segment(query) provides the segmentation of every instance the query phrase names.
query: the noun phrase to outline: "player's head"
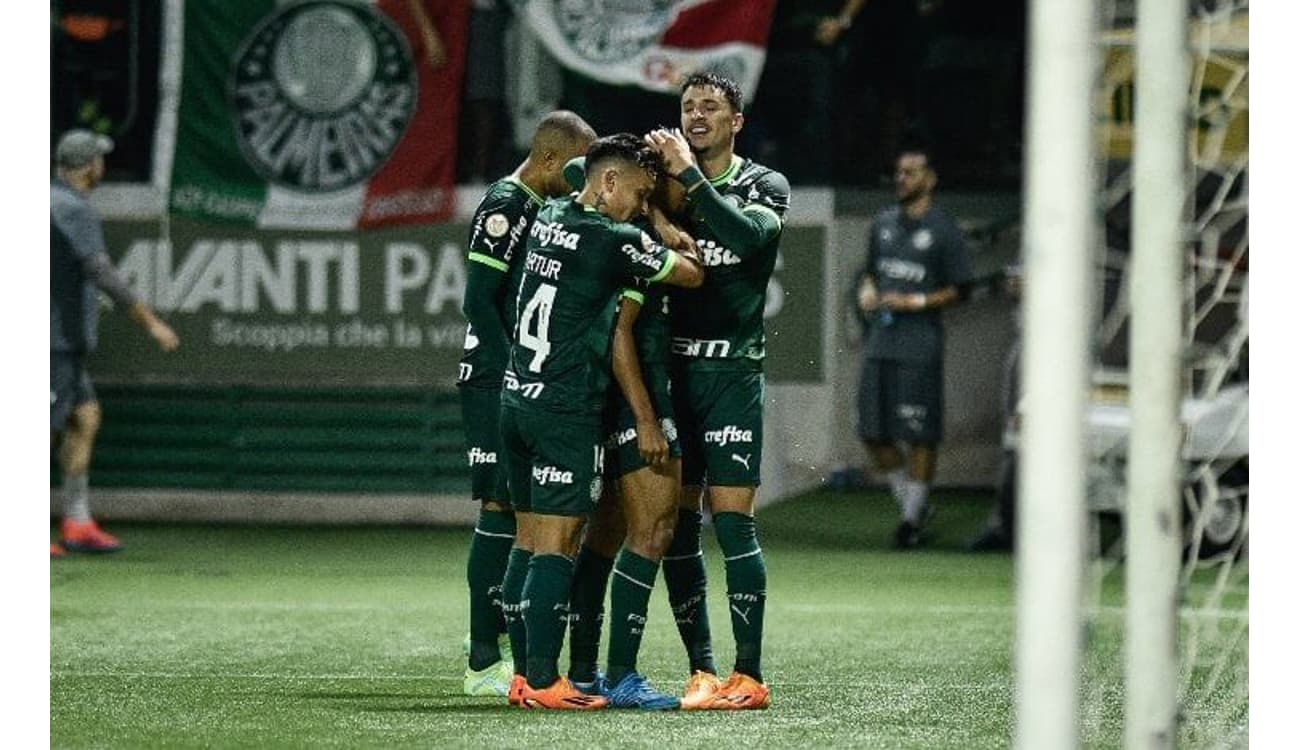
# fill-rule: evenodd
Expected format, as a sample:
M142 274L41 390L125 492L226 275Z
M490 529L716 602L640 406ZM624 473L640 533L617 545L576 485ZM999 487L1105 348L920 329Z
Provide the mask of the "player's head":
M743 96L737 82L727 77L713 72L703 72L690 75L682 84L680 100L681 108L681 129L694 152L698 154L710 155L720 150L733 148L735 136L744 125Z
M542 189L550 196L562 195L570 190L562 172L564 164L572 158L583 155L596 138L596 133L584 119L575 113L565 110L556 110L546 115L538 125L532 140L528 159L542 171Z
M61 178L79 188L90 189L96 186L102 180L105 170L104 156L113 150L114 144L111 138L83 129L75 129L66 132L59 138L55 151L56 167Z
M658 153L648 146L642 137L629 133L620 133L596 139L587 151L585 163L586 177L585 194L590 196L592 207L616 221L625 222L643 213L646 203L663 171L662 160Z
M896 197L900 203L910 204L930 196L937 183L937 176L928 148L918 145L901 148L896 160L894 178Z

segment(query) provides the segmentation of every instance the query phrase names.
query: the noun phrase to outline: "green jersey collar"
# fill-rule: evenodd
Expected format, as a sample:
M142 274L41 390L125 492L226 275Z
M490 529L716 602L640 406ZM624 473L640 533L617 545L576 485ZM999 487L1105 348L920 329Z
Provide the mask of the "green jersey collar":
M727 170L718 176L713 178L708 178L708 182L715 188L729 183L738 171L743 161L743 159L737 155L733 154L730 165Z
M543 197L541 197L522 181L513 175L505 177L505 180L518 186L528 194L531 200L541 206L544 202Z

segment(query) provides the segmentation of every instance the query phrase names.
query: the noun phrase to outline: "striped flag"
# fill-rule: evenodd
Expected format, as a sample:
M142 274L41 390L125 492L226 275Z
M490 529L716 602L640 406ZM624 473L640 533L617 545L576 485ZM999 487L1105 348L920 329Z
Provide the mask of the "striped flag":
M609 84L637 86L651 91L675 93L682 79L692 73L705 70L725 74L738 82L746 95L753 96L761 73L775 0L646 0L637 3L624 0L515 0L516 8L536 36L562 65L589 78Z
M299 3L270 0L185 0L178 52L182 57L169 197L172 214L267 228L349 229L442 221L453 213L457 122L470 0L308 0Z

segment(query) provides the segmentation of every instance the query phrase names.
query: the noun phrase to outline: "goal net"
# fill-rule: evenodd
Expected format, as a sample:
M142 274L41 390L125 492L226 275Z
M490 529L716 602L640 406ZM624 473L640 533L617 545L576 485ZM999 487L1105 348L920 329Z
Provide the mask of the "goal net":
M1194 0L1189 3L1190 82L1185 203L1183 299L1184 312L1181 473L1183 554L1178 583L1178 723L1172 745L1182 748L1245 747L1248 733L1248 522L1249 516L1248 369L1248 3L1244 0ZM1104 66L1096 92L1102 160L1104 236L1097 303L1096 368L1088 411L1090 454L1088 501L1095 518L1090 583L1085 603L1087 631L1084 646L1080 725L1084 746L1117 746L1123 737L1125 694L1124 511L1128 422L1128 364L1131 272L1132 151L1134 132L1134 3L1114 0L1102 12L1101 56Z

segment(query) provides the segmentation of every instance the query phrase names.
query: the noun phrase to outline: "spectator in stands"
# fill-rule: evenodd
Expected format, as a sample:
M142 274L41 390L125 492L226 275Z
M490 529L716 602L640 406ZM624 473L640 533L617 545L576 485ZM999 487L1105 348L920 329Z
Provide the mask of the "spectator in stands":
M1004 551L1013 549L1015 520L1017 459L1017 444L1019 432L1020 364L1022 345L1022 323L1018 309L1016 313L1016 337L1007 353L1004 365L1002 412L1004 429L1002 441L1003 451L996 496L996 503L984 530L966 543L966 551L973 552ZM1023 288L1021 268L1017 265L1005 269L1004 291L1013 300L1019 303Z
M857 299L860 310L868 316L864 357L859 396L859 433L873 459L876 470L886 475L903 517L894 534L894 545L905 550L919 545L928 510L928 492L934 476L943 424L943 366L944 341L941 310L957 302L971 275L965 240L951 215L933 203L932 194L938 179L926 148L905 148L896 161L895 179L897 204L879 211L871 222L865 267L858 274ZM907 468L900 445L907 448Z
M830 185L834 151L830 146L833 86L843 41L866 0L778 0L773 16L762 77L754 102L755 117L751 119L752 140L758 152L756 158L783 172L795 183Z
M514 156L508 148L510 127L506 104L506 73L505 36L509 18L509 10L504 0L472 0L468 34L468 46L464 84L462 126L464 145L461 151L467 162L464 166L462 181L482 183L509 169L508 162Z
M96 289L103 291L150 335L164 351L174 351L180 343L175 333L134 293L112 265L106 250L100 221L87 198L102 179L105 171L104 157L114 148L111 138L85 130L72 130L62 135L56 146L56 178L51 184L51 266L50 395L52 448L57 444L64 502L60 531L63 544L51 543L51 557L63 556L66 550L86 552L115 552L123 547L117 539L100 529L91 516L88 494L88 474L94 440L101 420L100 408L84 365L84 358L94 351L97 339L98 303Z
M837 118L836 152L849 157L837 159L837 163L854 174L836 174L837 182L860 183L865 176L867 185L888 184L893 171L892 160L902 144L905 131L915 125L917 85L917 76L927 48L925 18L933 12L936 0L869 0L862 9L846 44L849 54L845 66L845 79L843 116ZM872 143L877 147L864 153L863 147ZM865 138L864 123L868 126Z

